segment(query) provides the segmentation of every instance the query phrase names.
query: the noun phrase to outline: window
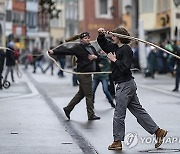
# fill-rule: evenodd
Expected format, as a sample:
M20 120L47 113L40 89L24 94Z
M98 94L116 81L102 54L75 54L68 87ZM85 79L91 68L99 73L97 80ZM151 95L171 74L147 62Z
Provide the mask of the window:
M64 27L63 20L63 14L61 11L59 14L59 18L55 18L51 19L51 27L55 28L55 27L59 28L63 28Z
M25 24L25 14L22 12L14 11L13 14L13 23L20 24Z
M158 13L160 13L166 11L170 9L170 0L159 0L157 1L157 5L158 9L157 7Z
M103 14L107 15L106 14L108 13L107 9L108 9L107 5L108 6L107 0L100 0L100 6L99 4L100 14L104 15Z
M27 12L27 16L26 21L29 28L36 28L37 26L37 13L33 12Z
M106 18L111 19L112 17L112 15L110 9L113 5L113 1L111 0L96 0L95 3L95 12L96 10L95 14L96 12L96 17L99 18Z
M154 0L141 0L140 3L141 4L140 7L140 12L143 13L149 13L153 12L154 8Z
M7 22L11 22L12 20L12 11L10 10L6 10L6 20Z

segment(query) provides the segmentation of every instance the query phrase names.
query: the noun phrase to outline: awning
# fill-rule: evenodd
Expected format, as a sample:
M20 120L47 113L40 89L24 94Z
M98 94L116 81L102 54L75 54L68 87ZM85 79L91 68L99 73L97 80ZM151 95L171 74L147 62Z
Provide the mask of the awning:
M152 33L157 32L170 31L170 27L163 27L161 28L154 29L146 30L144 31L147 33Z

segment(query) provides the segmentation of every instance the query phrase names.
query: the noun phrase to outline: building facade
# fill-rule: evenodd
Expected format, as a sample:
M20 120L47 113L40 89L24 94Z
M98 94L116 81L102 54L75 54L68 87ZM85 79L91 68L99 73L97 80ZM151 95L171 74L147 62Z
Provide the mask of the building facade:
M157 0L159 1L153 0L149 0L143 1L145 0L140 0L139 8L141 9L139 11L140 19L143 20L145 32L147 36L148 39L153 42L161 42L167 40L178 40L179 42L179 36L180 30L179 32L180 18L180 11L179 6L175 6L175 5L174 1L170 0Z
M5 10L6 12L5 7L5 1L4 0L0 0L0 46L5 46Z
M16 46L20 49L24 49L25 47L26 31L26 1L24 0L13 0L12 3L12 11L13 9L12 16L12 23L13 21L12 29L12 33L14 37L16 44Z
M123 16L122 14L123 21L123 25L132 33L130 34L136 37L136 36L137 28L142 29L142 27L139 26L141 25L136 25L141 21L142 25L143 23L143 29L145 33L145 39L146 39L152 42L157 43L161 41L168 40L175 40L175 39L179 41L179 37L180 29L179 24L180 26L180 6L176 6L173 0L137 0L136 4L139 6L135 6L135 1L133 0L121 0L122 2Z
M13 27L12 29L13 24L12 20L13 16L12 4L12 0L7 1L5 0L4 0L5 4L4 2L4 7L6 11L5 12L6 20L5 18L6 22L4 23L5 25L5 39L7 45L7 41L8 43L13 36Z
M180 1L176 0L177 1L171 1L171 11L172 9L171 14L172 19L171 17L172 20L171 23L171 37L173 40L177 40L180 45ZM174 2L178 1L177 2L177 3Z
M26 0L26 38L27 36L26 41L26 46L32 53L32 51L34 47L38 47L39 46L39 42L38 29L38 1L36 0Z
M122 10L120 6L121 6L121 1L117 0L93 0L89 1L85 0L79 0L79 18L78 16L79 22L79 32L86 31L90 32L91 36L92 39L96 39L97 35L97 29L101 27L104 27L105 29L110 31L111 30L117 27L122 24Z
M56 8L58 11L57 17L56 17L52 19L51 18L50 27L50 34L51 42L51 46L56 46L61 42L59 41L63 41L65 37L65 2L64 4L63 0L56 0Z
M79 27L78 23L79 15L79 0L67 0L69 1L64 1L65 9L66 7L65 12L65 20L66 24L65 33L65 37L68 38L74 35L79 33Z

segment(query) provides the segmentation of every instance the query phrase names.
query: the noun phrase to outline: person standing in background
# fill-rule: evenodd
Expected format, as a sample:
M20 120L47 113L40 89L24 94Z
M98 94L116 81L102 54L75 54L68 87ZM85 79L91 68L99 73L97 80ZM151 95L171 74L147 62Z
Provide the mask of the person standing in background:
M113 102L113 98L110 93L108 87L109 78L109 74L107 73L103 73L105 74L94 74L93 78L93 82L92 86L94 99L95 101L95 93L98 86L101 81L102 85L103 91L106 96L106 99L107 97L109 104L110 102L111 107L115 108L115 104ZM99 55L99 60L98 64L101 72L106 72L110 71L110 67L109 58L108 60L107 56L105 52L101 50L99 53L100 57Z
M57 61L58 60L60 65L62 69L64 69L66 64L66 56L64 55L58 55L57 57ZM64 75L64 72L61 70L59 70L58 73L57 73L60 78L62 77L66 77ZM62 42L61 40L59 44L63 44L63 40Z
M12 82L15 82L14 77L14 67L17 62L15 58L14 49L14 43L12 40L10 43L9 41L8 48L10 48L6 50L6 65L7 67L5 75L4 80L3 82L7 81L8 75L10 71L11 75Z
M34 67L33 73L36 73L36 70L38 66L40 68L42 73L44 72L42 65L42 63L43 55L41 51L39 51L39 50L36 46L33 50L33 69Z
M1 50L0 48L0 90L4 89L3 88L2 83L3 85L2 80L3 78L2 73L4 68L5 54L4 50Z
M180 59L175 58L175 88L171 91L175 92L179 91L179 87L180 75ZM180 49L177 45L177 41L174 41L173 48L175 54L179 56L180 56Z

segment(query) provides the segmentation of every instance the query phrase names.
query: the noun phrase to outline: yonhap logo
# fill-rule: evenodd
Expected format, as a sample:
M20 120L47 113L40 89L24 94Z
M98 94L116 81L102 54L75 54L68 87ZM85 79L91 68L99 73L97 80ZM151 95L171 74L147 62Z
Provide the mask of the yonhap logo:
M128 147L128 148L132 148L136 146L138 143L145 144L156 144L157 142L157 140L155 136L148 136L142 137L138 136L138 134L134 132L130 132L126 134L124 140L124 145ZM163 142L161 143L166 144L178 144L176 143L180 144L180 137L176 136L171 136L163 138Z
M138 137L137 133L131 132L129 134L128 132L125 136L124 142L125 144L128 148L132 148L136 146L138 143Z

